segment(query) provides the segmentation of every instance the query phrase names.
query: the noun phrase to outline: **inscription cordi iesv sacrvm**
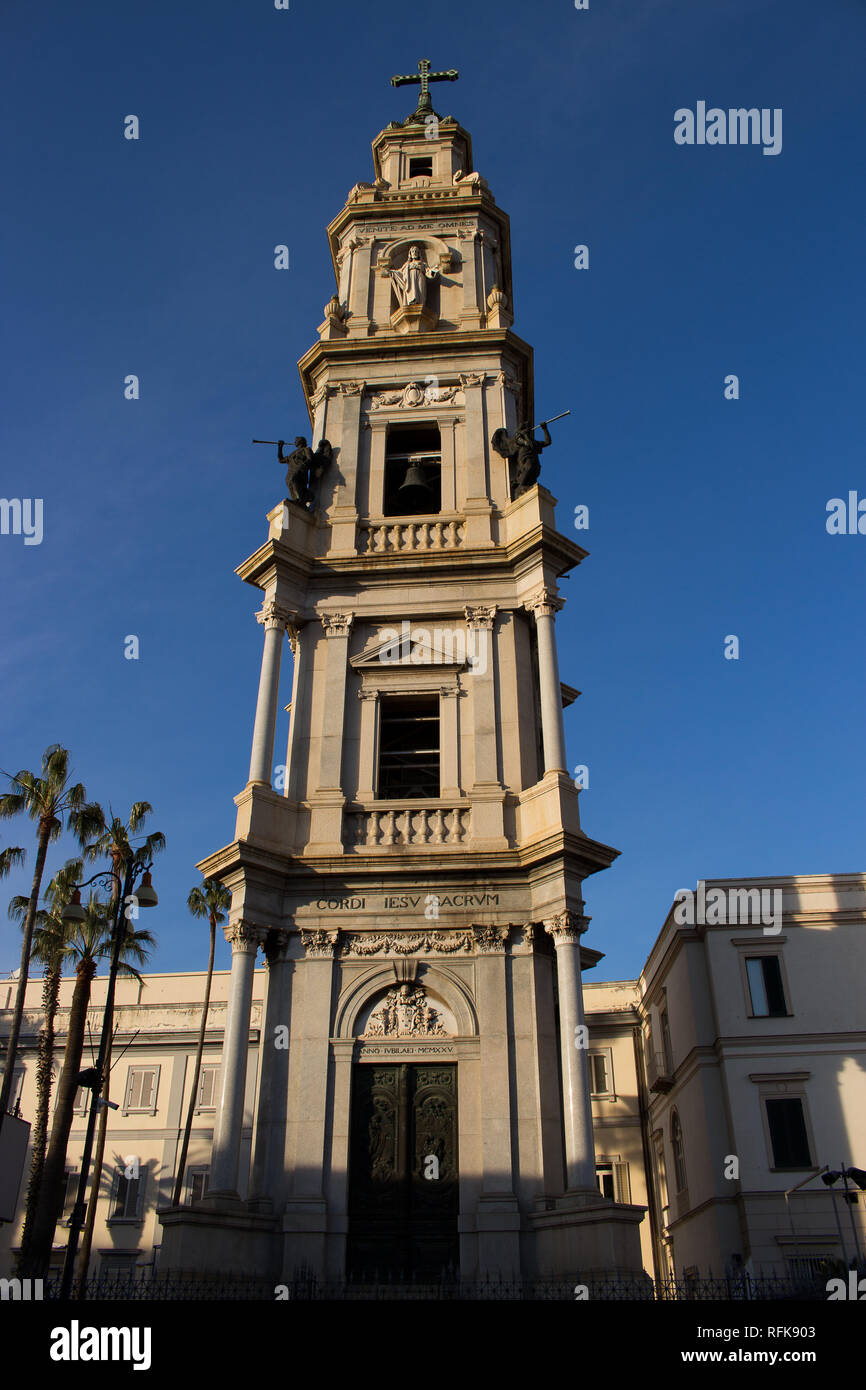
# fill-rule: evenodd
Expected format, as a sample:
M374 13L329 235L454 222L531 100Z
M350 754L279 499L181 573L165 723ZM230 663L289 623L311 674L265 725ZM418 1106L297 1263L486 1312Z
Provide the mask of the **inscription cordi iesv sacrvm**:
M416 910L427 901L429 895L423 894L407 895L388 895L374 899L363 896L320 898L315 905L318 911L357 911L365 909L391 911ZM439 908L478 908L499 906L499 893L474 893L435 894Z

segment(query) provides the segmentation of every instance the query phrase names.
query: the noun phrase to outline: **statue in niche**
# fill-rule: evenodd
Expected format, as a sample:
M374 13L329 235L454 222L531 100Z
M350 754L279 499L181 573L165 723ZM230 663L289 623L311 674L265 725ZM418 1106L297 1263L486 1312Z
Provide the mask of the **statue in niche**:
M399 304L403 307L422 306L426 303L427 289L427 281L436 279L439 274L438 270L431 268L423 258L418 245L411 245L407 260L402 268L393 269L390 273Z
M510 497L514 500L529 490L537 481L540 474L539 454L552 443L546 421L541 421L538 427L544 432L544 441L537 441L534 436L534 427L527 421L521 423L513 436L509 436L504 428L497 429L491 439L492 448L509 463Z
M283 455L284 440L278 441L278 460L287 465L286 480L289 500L306 510L310 511L318 493L319 482L332 459L332 447L327 439L322 439L315 453L309 446L305 437L299 436L294 439L295 448L290 455Z

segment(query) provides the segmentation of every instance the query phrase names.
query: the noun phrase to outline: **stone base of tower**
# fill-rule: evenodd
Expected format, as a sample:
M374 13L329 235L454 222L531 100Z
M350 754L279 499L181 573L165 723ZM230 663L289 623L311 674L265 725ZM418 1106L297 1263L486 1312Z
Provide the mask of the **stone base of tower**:
M635 1277L644 1273L639 1228L646 1211L644 1207L596 1200L584 1194L571 1194L552 1201L548 1208L533 1213L529 1218L532 1234L528 1252L533 1274L542 1278L582 1276L608 1277Z
M279 1222L271 1215L252 1211L248 1203L239 1199L213 1197L194 1207L175 1207L162 1209L157 1213L163 1229L159 1267L161 1275L180 1275L201 1278L234 1275L278 1279L281 1265Z

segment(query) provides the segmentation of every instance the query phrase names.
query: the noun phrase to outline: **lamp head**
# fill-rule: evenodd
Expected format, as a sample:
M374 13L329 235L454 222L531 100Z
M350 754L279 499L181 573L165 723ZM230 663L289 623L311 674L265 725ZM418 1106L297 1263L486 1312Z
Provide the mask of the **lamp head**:
M75 889L69 902L63 910L61 914L61 921L69 923L80 923L86 921L86 915L81 903L81 895L79 889Z
M135 895L139 907L155 907L158 903L158 897L152 885L151 878L151 873L149 870L144 873L141 883L136 891Z

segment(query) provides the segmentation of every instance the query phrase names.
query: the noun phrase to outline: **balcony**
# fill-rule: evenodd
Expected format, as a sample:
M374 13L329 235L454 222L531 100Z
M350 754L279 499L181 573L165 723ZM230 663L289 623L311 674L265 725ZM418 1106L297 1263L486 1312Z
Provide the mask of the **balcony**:
M358 538L358 553L375 554L414 554L449 551L459 548L464 536L463 518L456 513L448 514L439 514L433 519L420 519L416 517L398 517L366 520L359 523Z
M467 842L470 833L471 811L468 803L456 807L447 803L430 802L425 805L403 800L378 803L374 808L348 809L344 812L344 828L343 841L347 850L365 854L372 852L386 853L419 848L459 849Z
M663 1054L653 1053L647 1053L646 1061L648 1086L650 1091L658 1093L667 1093L674 1087L674 1070L672 1062Z

